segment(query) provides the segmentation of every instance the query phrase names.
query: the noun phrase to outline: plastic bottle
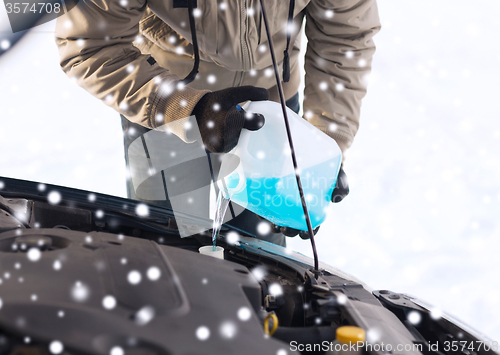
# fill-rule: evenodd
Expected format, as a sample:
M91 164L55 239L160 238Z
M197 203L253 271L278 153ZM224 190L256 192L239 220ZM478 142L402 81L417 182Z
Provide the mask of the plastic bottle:
M226 192L226 187L231 200L279 226L284 226L301 230L308 230L298 190L281 107L278 103L267 101L249 102L242 107L248 113L259 113L265 116L265 124L259 131L242 130L237 146L223 158L220 176L225 176L224 180L219 180L219 187ZM325 220L326 213L336 181L342 158L340 149L333 139L287 108L287 112L300 175L313 228L315 228Z
M342 326L336 329L336 340L331 344L330 349L326 351L325 355L361 355L363 352L363 347L366 333L363 329L355 326Z

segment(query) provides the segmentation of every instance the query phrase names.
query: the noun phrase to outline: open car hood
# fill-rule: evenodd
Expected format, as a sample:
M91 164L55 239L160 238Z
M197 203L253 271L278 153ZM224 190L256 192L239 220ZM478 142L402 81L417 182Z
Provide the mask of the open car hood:
M81 354L261 354L323 353L333 344L336 329L343 325L355 325L367 331L366 354L479 354L494 353L490 346L478 346L485 339L446 317L432 317L429 308L411 297L385 290L373 291L347 274L323 264L319 276L312 273L312 260L302 255L257 239L244 231L223 225L220 243L225 249L225 261L198 254L198 248L211 242L211 234L203 231L190 238L180 238L172 212L149 204L149 215L140 217L136 212L140 202L85 191L1 177L3 185L0 194L0 354L44 354L48 353ZM280 322L272 337L265 334L264 320L273 312ZM186 215L184 219L195 228L210 222ZM239 233L239 242L229 243L224 237L229 231ZM466 343L468 347L452 348L446 345L453 341ZM60 199L49 198L55 192Z

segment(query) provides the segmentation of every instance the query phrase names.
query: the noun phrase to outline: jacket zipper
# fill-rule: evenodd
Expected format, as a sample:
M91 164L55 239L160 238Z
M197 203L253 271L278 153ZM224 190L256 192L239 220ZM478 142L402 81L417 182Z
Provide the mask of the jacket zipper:
M248 70L250 59L249 55L249 51L247 39L247 21L248 21L246 8L247 6L247 2L248 1L245 0L241 1L241 13L243 17L243 21L241 21L242 25L240 29L241 31L242 54L243 70ZM243 77L243 75L241 75L240 82L239 84L241 85Z

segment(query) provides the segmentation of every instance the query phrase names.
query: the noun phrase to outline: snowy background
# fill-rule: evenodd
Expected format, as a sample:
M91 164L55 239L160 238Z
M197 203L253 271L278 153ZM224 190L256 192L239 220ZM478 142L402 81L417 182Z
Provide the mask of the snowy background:
M353 147L348 151L345 169L350 179L351 194L343 203L331 207L329 216L317 237L320 260L352 274L372 287L415 295L449 312L495 340L500 340L500 180L500 116L497 103L500 90L499 1L476 0L472 3L461 0L378 0L383 29L375 38L377 47L368 93L363 102L361 127ZM67 79L59 68L57 51L53 37L54 22L35 28L17 47L0 59L0 175L61 185L125 197L123 149L119 115ZM309 242L289 238L289 247L311 256ZM0 24L7 24L5 9L1 6Z

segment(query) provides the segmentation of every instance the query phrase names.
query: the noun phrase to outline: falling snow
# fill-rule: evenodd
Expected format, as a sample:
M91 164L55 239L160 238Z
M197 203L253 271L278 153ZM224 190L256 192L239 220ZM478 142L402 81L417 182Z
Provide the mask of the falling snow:
M41 259L41 251L37 248L30 248L27 253L27 257L30 261L35 262Z
M110 350L110 354L108 355L124 355L125 353L123 349L124 348L118 347L120 346L116 346L114 347Z
M219 331L222 338L229 339L233 338L236 335L237 331L237 327L235 323L230 321L226 321L221 324Z
M102 303L103 307L108 310L111 310L115 308L117 302L116 301L115 297L111 296L113 295L108 295L103 298Z
M257 232L261 235L266 235L270 233L271 229L270 223L269 223L265 221L261 221L257 226Z
M71 289L71 295L72 299L76 302L83 302L87 301L90 295L90 290L88 286L83 283L79 281L77 281L73 286Z
M145 325L151 321L155 316L155 311L153 307L149 306L144 306L146 307L141 308L135 315L134 319L136 323L137 324L141 326Z
M210 331L208 327L204 326L200 326L200 327L196 329L196 336L199 340L203 341L207 340L210 336Z
M53 269L57 271L61 269L62 265L60 261L59 260L55 260L53 264Z
M128 282L133 285L136 285L140 283L142 279L142 276L140 272L136 270L133 270L128 273L127 278Z
M145 217L149 216L149 209L148 205L144 204L138 204L135 211L137 215L141 217Z
M416 311L412 311L408 313L407 318L409 322L413 325L417 325L421 322L421 318L422 318L420 313Z
M252 314L249 308L247 307L242 307L238 310L237 315L239 320L240 319L242 321L247 321L251 318L251 314Z
M59 354L63 352L64 348L63 344L59 341L55 340L56 341L52 341L49 345L49 349L52 354Z
M278 283L274 283L269 286L269 290L270 294L274 296L278 296L283 294L283 290L281 286L282 285L276 284Z
M49 204L56 205L60 203L62 199L62 198L61 194L57 191L51 191L47 196L47 197ZM41 188L42 185L39 185L39 188L40 190ZM39 191L42 191L46 188L44 187L43 188L43 189Z
M152 267L150 267L147 271L147 275L148 279L152 281L156 281L160 278L161 274L161 272L159 268L154 266Z

